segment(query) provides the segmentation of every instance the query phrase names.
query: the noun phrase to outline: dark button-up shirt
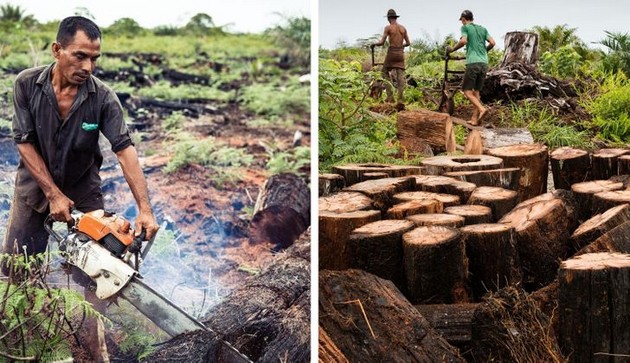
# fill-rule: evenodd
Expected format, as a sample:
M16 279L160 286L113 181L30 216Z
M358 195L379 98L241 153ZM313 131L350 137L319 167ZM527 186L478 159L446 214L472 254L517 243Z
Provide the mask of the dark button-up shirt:
M79 87L73 103L66 118L61 118L51 81L51 71L54 64L25 70L18 75L15 81L13 100L14 106L14 113L12 126L15 143L32 143L42 157L55 183L65 195L75 202L75 205L89 204L89 199L101 198L99 170L103 159L99 146L99 131L111 142L112 151L117 152L124 149L132 144L123 116L123 109L115 93L96 77L92 76ZM48 203L42 191L22 161L20 161L16 178L15 196L25 199L28 204L41 213L46 210Z

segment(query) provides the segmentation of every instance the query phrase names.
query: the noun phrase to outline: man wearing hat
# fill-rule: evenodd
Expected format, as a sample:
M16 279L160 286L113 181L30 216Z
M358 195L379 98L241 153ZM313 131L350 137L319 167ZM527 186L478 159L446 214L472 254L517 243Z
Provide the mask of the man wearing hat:
M462 89L464 94L475 107L471 121L471 125L479 125L481 121L488 111L481 102L480 97L480 91L482 87L488 67L488 56L487 52L495 46L495 41L490 35L485 27L473 23L473 16L472 12L468 10L464 10L461 14L459 19L462 23L460 41L453 47L447 47L447 54L466 46L466 70L464 76Z
M390 43L384 63L382 72L385 79L390 79L390 71L394 71L397 85L398 102L402 104L404 100L403 93L405 82L404 72L405 68L404 47L410 46L410 42L406 28L397 22L398 16L393 8L387 11L387 17L389 24L385 27L383 35L380 41L371 45L371 48L383 45L388 37ZM393 102L393 92L390 84L386 84L387 102Z

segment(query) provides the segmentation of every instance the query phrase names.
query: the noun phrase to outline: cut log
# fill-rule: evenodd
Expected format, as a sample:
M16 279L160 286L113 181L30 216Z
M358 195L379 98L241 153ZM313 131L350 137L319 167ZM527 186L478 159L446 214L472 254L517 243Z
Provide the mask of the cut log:
M520 32L516 31L506 33L504 41L505 46L505 50L500 64L500 68L506 67L508 64L517 63L529 65L536 65L538 58L538 34L530 32Z
M614 252L630 254L630 235L630 220L629 222L625 222L615 227L598 238L593 242L576 253L576 255L580 255L589 253L604 252Z
M577 226L577 221L574 202L571 198L570 192L558 190L552 193L547 193L519 204L498 222L507 224L515 228L517 239L517 245L523 273L523 285L527 291L532 291L544 286L551 282L555 276L560 260L564 260L570 254L570 237Z
M489 291L496 291L504 287L519 284L521 280L520 262L518 258L514 228L504 224L477 224L460 228L468 259L468 268L472 290L475 301L479 301Z
M610 149L601 149L593 153L592 158L592 171L593 179L597 179L601 180L608 179L618 173L618 163L617 161L620 156L630 153L630 149L608 148Z
M451 177L460 180L472 183L478 186L485 186L498 187L513 190L518 190L518 183L520 176L520 168L502 168L500 169L495 169L474 171L452 172L445 173L444 176Z
M630 264L630 255L613 253L597 253L582 255L563 262L558 273L559 283L559 341L564 353L571 356L571 361L600 361L599 354L605 354L604 360L622 361L628 358L610 359L616 355L625 357L630 351L630 330L626 324L630 319Z
M407 295L412 303L457 303L468 302L468 293L466 285L467 264L464 245L461 239L460 233L456 228L436 226L421 226L403 235L403 256Z
M350 191L359 192L371 198L374 202L374 206L379 209L384 213L394 204L395 204L394 195L403 192L412 191L416 189L415 178L411 177L401 177L399 178L390 178L364 181L350 186L344 189L344 191Z
M501 168L503 166L503 162L500 158L487 155L458 155L456 156L437 156L423 159L422 164L427 175L442 175L448 172L459 171L464 171L485 170Z
M630 203L630 190L617 190L615 191L605 191L597 193L593 195L592 206L593 213L601 213L613 207L618 205Z
M491 208L492 212L493 221L497 221L514 208L517 203L518 193L515 191L497 187L477 187L471 195L468 201L468 205L483 205Z
M439 213L434 214L420 214L407 216L406 219L411 221L417 226L441 226L458 228L463 226L465 221L464 217L456 215L451 214Z
M403 248L402 235L415 227L412 222L405 220L383 220L370 223L356 229L351 233L348 243L348 254L351 268L358 268L385 279L391 280L401 291L405 291L403 264Z
M479 155L483 154L483 147L481 135L478 130L472 130L466 138L464 149L464 154L469 155Z
M345 356L328 335L324 329L320 326L318 330L319 331L318 338L319 345L318 352L318 361L321 363L350 363Z
M621 190L623 187L623 183L605 180L595 180L573 184L570 189L574 193L579 209L578 215L581 220L586 220L592 217L594 214L592 205L593 195L600 192L608 191Z
M310 189L303 179L294 174L284 173L271 176L262 186L258 195L249 229L250 239L254 244L266 241L273 243L278 248L285 248L291 245L306 229L310 224Z
M319 269L345 269L349 267L350 257L348 251L348 240L352 231L364 225L377 221L381 219L381 212L377 210L371 210L367 211L339 212L320 211L318 216L319 224Z
M386 215L388 219L403 219L411 215L422 214L426 214L441 213L443 209L442 203L437 200L433 199L426 199L422 200L414 200L402 203L397 204L388 210Z
M454 179L449 177L432 175L427 175L425 176L415 176L416 180L417 190L418 190L436 193L450 194L459 196L462 203L466 202L476 187L475 184Z
M502 128L488 129L484 128L479 131L481 135L483 149L486 150L501 147L519 144L533 144L534 140L530 132L527 128Z
M562 147L553 151L550 156L555 189L564 189L569 190L573 184L579 183L590 180L590 174L591 167L590 156L588 152L584 150L577 149L566 147Z
M444 339L431 328L429 324L396 288L392 283L365 272L357 270L321 271L319 275L319 323L350 362L428 362L435 361L437 356L443 362L464 362L455 348L451 347Z
M451 214L463 217L465 220L464 224L469 225L487 223L492 223L492 210L490 207L479 205L462 205L460 206L454 206L448 207L444 209L444 213Z
M350 186L367 180L364 176L365 173L380 172L384 172L392 178L402 177L412 175L420 174L421 170L420 166L410 166L392 165L384 164L366 163L364 164L350 164L334 166L332 171L335 173L343 176L346 182L346 186Z
M519 202L526 200L546 192L547 187L548 167L548 157L547 146L540 144L525 144L521 145L515 145L489 149L487 153L493 156L502 158L505 167L516 167L521 169L521 175L519 179Z
M572 244L574 251L578 251L594 241L607 232L621 224L630 221L630 205L624 204L612 208L601 214L597 214L582 224L576 229L571 237Z
M618 165L618 175L630 175L630 155L622 155L617 159Z
M336 174L319 174L319 197L326 196L336 193L341 190L345 187L345 180L342 175Z
M241 286L234 290L199 319L213 331L199 330L180 335L164 343L150 356L144 359L148 362L226 362L218 353L216 344L217 332L220 332L220 338L224 339L254 362L268 362L277 361L279 357L284 357L291 362L308 362L310 358L310 263L311 237L309 228L291 247L276 256L259 274L252 276Z
M418 191L412 192L404 192L395 194L393 198L396 203L400 203L413 200L434 199L440 201L445 208L450 206L459 205L460 203L460 197L453 195L447 194Z
M414 155L419 155L423 154L423 149L418 141L421 140L427 142L431 147L435 153L443 152L447 151L448 140L454 140L452 122L448 114L421 109L422 110L404 111L397 113L397 135L402 148L409 154Z

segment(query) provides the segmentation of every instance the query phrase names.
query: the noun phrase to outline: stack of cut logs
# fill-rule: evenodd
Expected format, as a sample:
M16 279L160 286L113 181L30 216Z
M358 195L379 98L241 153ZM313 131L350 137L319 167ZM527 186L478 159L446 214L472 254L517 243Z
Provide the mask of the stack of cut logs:
M558 306L559 327L555 338L570 361L593 360L595 353L626 354L630 351L630 335L626 326L630 318L630 296L625 292L630 284L630 149L603 149L593 153L570 148L561 148L550 152L541 144L520 144L487 149L483 155L438 156L424 159L421 166L396 166L377 164L353 164L334 167L333 174L320 175L319 183L320 353L328 361L416 361L429 361L436 356L441 361L464 361L473 355L488 356L470 349L475 338L473 317L486 294L515 286L535 296L543 290ZM547 192L549 169L553 175L554 191ZM461 354L456 347L469 349Z

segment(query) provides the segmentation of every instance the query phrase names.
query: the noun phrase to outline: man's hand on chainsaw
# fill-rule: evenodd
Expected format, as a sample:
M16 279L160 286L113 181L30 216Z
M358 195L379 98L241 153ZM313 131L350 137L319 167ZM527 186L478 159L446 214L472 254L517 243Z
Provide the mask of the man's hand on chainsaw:
M74 202L62 193L58 193L49 200L50 213L55 221L69 223L73 221L71 214L71 210L74 206Z
M146 232L146 240L151 240L155 235L159 228L159 226L152 212L151 211L145 212L140 211L138 215L135 220L135 225L134 232L136 236L140 235L141 231L144 229Z

